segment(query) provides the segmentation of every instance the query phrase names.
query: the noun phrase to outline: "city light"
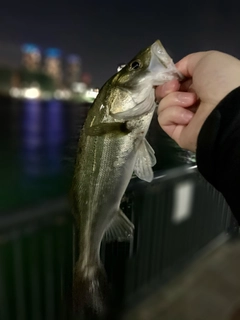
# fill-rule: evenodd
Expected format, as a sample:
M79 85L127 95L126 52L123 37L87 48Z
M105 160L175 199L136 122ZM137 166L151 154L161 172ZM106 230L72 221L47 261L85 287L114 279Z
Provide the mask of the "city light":
M39 88L33 87L31 88L29 88L23 89L23 97L27 99L38 99L40 96L40 92Z
M97 89L90 89L86 91L86 97L89 98L95 99L97 96L99 92L99 90Z
M9 91L9 95L14 98L18 98L22 97L22 90L18 88L12 87Z
M56 48L48 48L45 52L47 57L52 58L59 58L61 55L61 50L60 50Z
M86 92L87 87L85 83L83 82L76 82L72 84L72 91L78 93L82 93Z
M41 94L39 88L35 87L24 88L20 89L21 88L12 87L9 91L9 95L14 98L19 98L32 99L36 99L40 98Z
M27 70L32 71L36 71L39 69L41 61L41 53L39 49L36 45L32 44L26 44L22 46L22 61L23 65Z
M65 75L65 79L67 86L71 86L73 83L78 82L80 81L81 75L81 61L80 56L71 54L71 55L68 56L66 62L67 62Z
M61 86L62 82L62 69L61 56L61 52L59 49L55 48L50 48L46 50L45 63L44 69L45 73L54 79L55 84L57 87Z
M75 63L80 64L81 60L80 56L73 54L69 55L68 54L67 62L70 63Z
M37 46L33 44L24 44L22 47L22 51L25 53L39 53L39 50Z
M63 54L61 50L57 48L49 48L44 51L34 44L25 44L21 47L22 57L22 67L18 69L12 70L4 74L2 82L3 84L0 90L13 98L20 99L26 99L35 100L33 99L49 100L53 99L58 100L71 100L81 102L87 102L92 103L98 94L99 89L91 88L91 75L87 72L82 73L82 64L81 57L76 54L71 54L67 55Z
M54 98L58 100L67 100L71 98L71 93L70 91L66 89L65 90L61 89L63 90L56 90L54 93Z

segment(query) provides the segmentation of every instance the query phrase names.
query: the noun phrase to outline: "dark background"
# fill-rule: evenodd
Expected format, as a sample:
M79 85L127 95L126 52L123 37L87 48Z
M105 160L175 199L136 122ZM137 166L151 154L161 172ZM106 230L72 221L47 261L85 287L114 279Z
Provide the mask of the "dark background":
M159 38L175 61L187 54L194 51L216 49L232 54L239 57L240 53L240 45L239 38L240 24L239 13L240 5L239 1L214 0L202 1L141 1L131 0L99 1L95 0L47 1L14 0L1 2L0 19L0 61L16 63L16 59L13 48L27 42L32 42L45 48L50 46L59 47L66 53L76 52L81 56L84 70L92 74L94 85L101 86L116 70L116 65L121 62L128 62L138 51L147 46Z
M159 38L174 61L191 52L199 50L218 49L240 57L239 33L240 27L239 12L240 4L236 1L134 1L59 1L1 0L0 5L0 88L4 84L5 94L0 93L0 320L63 320L62 307L67 309L68 294L71 292L75 245L73 222L69 201L69 192L72 179L77 140L91 104L71 101L29 99L16 99L8 96L8 85L16 85L10 81L10 70L20 70L21 60L21 47L24 42L39 45L42 55L47 47L54 47L61 49L63 53L62 62L70 52L81 55L83 71L92 75L93 85L100 86L114 73L119 63L128 61L139 51ZM123 211L135 225L134 239L130 244L122 243L102 244L102 260L105 264L109 279L113 289L117 310L124 310L123 306L132 306L175 275L216 237L231 233L233 223L227 205L216 191L208 185L190 165L194 163L194 156L181 149L160 130L155 113L147 138L156 153L157 163L154 168L155 180L150 184L133 178L122 203ZM220 313L224 308L230 312L235 303L228 295L234 274L225 272L229 278L224 300L220 298L216 289L213 296L214 304L209 297L209 291L200 290L205 298L196 300L202 310L211 310L202 303L207 300ZM188 204L179 221L175 218L184 198ZM189 291L191 298L198 297L198 292ZM188 198L185 191L180 200L179 190L188 190ZM20 87L33 85L29 83L20 83ZM147 320L152 319L146 309ZM220 265L220 272L226 265ZM216 270L215 275L222 275ZM4 70L3 65L10 67Z

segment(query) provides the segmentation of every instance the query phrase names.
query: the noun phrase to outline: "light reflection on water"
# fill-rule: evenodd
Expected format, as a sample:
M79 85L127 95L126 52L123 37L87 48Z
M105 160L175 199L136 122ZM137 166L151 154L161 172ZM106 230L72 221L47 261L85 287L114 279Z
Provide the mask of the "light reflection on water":
M42 176L56 174L61 174L62 169L62 165L61 156L62 158L64 140L66 136L66 130L63 118L63 107L62 103L53 100L45 105L37 101L28 100L23 103L22 135L22 158L23 170L26 175L32 176Z
M40 153L43 142L41 128L42 130L41 123L42 109L39 101L27 101L23 103L22 110L23 108L22 115L22 138L21 155L22 155L21 159L23 170L26 175L31 175L35 176L37 174L41 173L41 167L40 169L41 160L41 153Z
M76 144L79 130L83 123L89 107L88 105L76 105L63 103L55 100L45 102L34 100L17 101L5 98L0 98L0 145L1 149L0 184L0 210L20 207L38 203L57 196L64 195L68 193L72 173L73 161L65 161L66 155L74 156L74 152L70 152L71 146Z

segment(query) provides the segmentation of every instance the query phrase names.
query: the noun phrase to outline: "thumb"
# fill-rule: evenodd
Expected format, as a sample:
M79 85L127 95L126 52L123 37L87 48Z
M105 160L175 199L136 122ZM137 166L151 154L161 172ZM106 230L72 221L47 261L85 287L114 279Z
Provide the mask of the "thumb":
M201 52L193 53L188 55L183 58L178 62L176 64L177 69L186 77L189 78L193 76L193 73L196 67L196 66L199 62L201 60L207 55L209 54L209 51L204 51L206 52Z

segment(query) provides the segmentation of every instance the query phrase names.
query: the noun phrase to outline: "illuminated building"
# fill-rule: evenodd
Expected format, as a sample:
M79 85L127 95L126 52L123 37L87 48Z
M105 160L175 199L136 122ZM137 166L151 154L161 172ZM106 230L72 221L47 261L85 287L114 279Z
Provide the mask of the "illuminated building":
M29 71L35 71L39 70L41 62L41 55L40 51L38 47L32 44L26 44L22 46L22 63L25 68Z
M55 83L58 87L61 86L62 82L62 70L61 55L61 51L58 49L54 48L50 48L46 50L45 54L45 58L44 71L50 76L54 79Z
M79 56L77 55L70 55L67 57L66 76L66 81L68 86L71 87L73 83L76 83L80 81L81 71L81 60Z

